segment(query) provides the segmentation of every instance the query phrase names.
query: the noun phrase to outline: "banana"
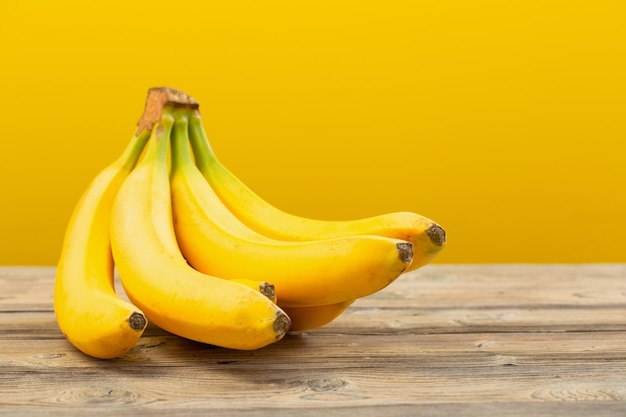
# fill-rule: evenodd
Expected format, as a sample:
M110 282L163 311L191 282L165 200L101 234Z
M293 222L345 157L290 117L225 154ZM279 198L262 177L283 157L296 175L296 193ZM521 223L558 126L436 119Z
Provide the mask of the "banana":
M240 278L234 278L236 279L231 279L231 281L240 283L254 290L259 292L265 296L274 303L277 303L277 297L275 287L274 285L265 281L253 280L246 279Z
M243 284L204 274L192 268L181 254L177 244L172 222L171 201L167 160L170 135L173 123L172 113L175 106L193 106L195 101L189 97L181 97L165 88L149 92L158 97L165 93L167 97L161 101L155 99L157 110L146 110L144 114L156 115L152 128L152 133L146 154L124 183L115 200L111 220L111 243L115 262L123 285L129 298L144 311L149 320L165 330L185 338L227 348L247 350L260 348L281 339L286 333L290 325L289 317L267 297Z
M348 301L333 304L304 307L283 307L283 309L290 318L292 322L290 329L290 331L302 331L314 329L326 325L335 319L349 307L355 300L346 300Z
M428 263L444 248L446 241L446 234L443 228L432 220L412 212L394 212L366 218L352 220L332 221L304 218L283 211L273 206L256 194L222 164L217 158L211 148L203 127L200 112L196 111L190 119L190 138L197 164L202 173L230 211L253 230L272 238L289 241L306 241L360 235L377 235L411 242L413 246L413 261L406 271L412 271Z
M114 199L121 185L136 164L151 133L147 131L133 137L122 155L114 162L99 173L88 186L75 207L67 227L56 272L54 292L54 308L59 328L70 342L82 352L95 358L108 359L118 357L133 348L145 329L147 322L141 310L118 296L114 288L114 269L109 238L109 227L111 211Z
M278 304L282 307L312 306L337 303L369 295L380 290L395 280L409 266L411 259L411 243L400 240L377 236L357 236L302 242L273 241L247 238L236 232L241 228L227 226L238 221L222 204L196 166L191 155L189 147L187 116L177 115L173 135L171 188L174 228L179 246L185 258L197 270L224 278L242 277L258 280L268 275L276 289Z

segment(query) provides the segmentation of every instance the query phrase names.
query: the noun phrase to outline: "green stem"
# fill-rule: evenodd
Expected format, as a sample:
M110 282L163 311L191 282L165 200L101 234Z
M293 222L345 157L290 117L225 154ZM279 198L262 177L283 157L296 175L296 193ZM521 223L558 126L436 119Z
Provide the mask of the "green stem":
M199 169L204 170L210 166L219 163L211 147L203 127L201 116L196 110L189 118L189 125L190 141L195 158L195 162Z
M151 134L145 155L140 164L151 164L157 161L167 161L167 155L169 147L169 141L174 121L173 116L169 109L163 109L163 114L159 122L154 125L151 130Z
M130 171L134 168L142 153L151 135L151 131L145 130L138 135L132 137L129 143L124 151L117 161L120 167L125 170Z
M177 116L174 123L174 127L171 138L172 160L172 172L173 174L184 167L195 164L189 147L189 139L188 130L189 126L187 114L184 113Z

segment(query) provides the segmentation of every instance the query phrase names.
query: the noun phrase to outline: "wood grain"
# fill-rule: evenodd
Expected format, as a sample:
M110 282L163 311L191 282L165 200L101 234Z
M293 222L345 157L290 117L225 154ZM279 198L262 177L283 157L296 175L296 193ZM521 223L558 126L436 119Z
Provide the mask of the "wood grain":
M135 349L121 358L107 361L89 358L72 347L57 328L52 307L54 268L0 267L0 415L23 416L123 415L142 416L204 416L218 412L220 416L320 415L341 416L589 416L626 416L626 265L614 265L431 265L406 275L380 293L359 300L335 321L320 329L290 334L280 342L256 351L233 351L181 339L150 325Z

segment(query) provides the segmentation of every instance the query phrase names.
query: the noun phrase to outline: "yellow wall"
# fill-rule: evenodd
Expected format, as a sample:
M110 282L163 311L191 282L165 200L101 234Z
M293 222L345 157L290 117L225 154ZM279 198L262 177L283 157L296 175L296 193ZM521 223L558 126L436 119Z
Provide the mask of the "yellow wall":
M316 0L312 1L29 1L0 2L2 53L0 61L2 148L0 155L0 264L55 264L68 217L81 192L93 176L120 153L133 132L149 87L167 85L185 90L199 100L215 151L225 164L256 191L281 208L302 215L324 218L351 218L399 210L413 210L439 221L448 231L449 245L436 262L626 262L626 2L618 0L573 1L397 0L373 1Z

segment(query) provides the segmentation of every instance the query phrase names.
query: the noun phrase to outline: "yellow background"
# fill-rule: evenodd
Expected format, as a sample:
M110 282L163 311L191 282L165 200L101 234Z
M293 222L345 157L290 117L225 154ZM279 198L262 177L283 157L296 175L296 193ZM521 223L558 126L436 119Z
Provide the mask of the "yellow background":
M214 149L223 162L253 189L277 206L300 215L322 218L353 218L400 210L416 211L441 223L448 232L449 244L436 263L515 262L626 262L626 2L620 0L432 1L149 1L31 1L0 2L2 51L0 69L1 177L0 232L0 264L56 264L66 222L79 196L93 176L120 153L132 135L149 87L166 85L182 89L198 99Z

